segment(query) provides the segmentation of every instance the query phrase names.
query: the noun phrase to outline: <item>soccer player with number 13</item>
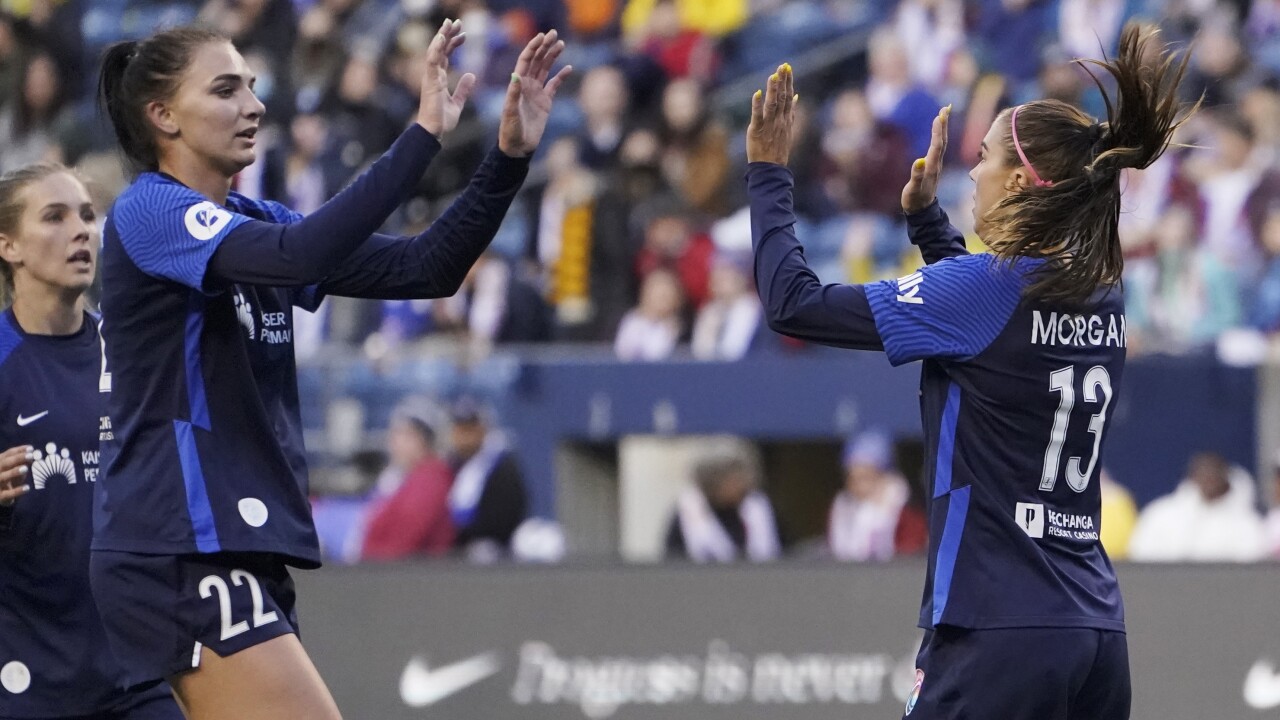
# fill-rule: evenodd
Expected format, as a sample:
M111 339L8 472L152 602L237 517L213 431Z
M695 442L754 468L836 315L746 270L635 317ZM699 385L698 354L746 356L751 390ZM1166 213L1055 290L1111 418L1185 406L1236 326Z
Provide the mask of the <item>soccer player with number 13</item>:
M747 138L749 191L757 286L771 327L787 335L837 347L884 351L894 366L922 359L921 402L929 493L930 549L919 625L926 630L905 715L925 719L1122 720L1129 717L1131 694L1123 609L1115 574L1099 540L1101 459L1109 417L1121 388L1126 349L1121 250L1117 229L1123 168L1146 168L1162 154L1186 116L1176 91L1187 64L1132 24L1124 29L1117 59L1096 63L1114 78L1115 100L1104 89L1109 117L1102 123L1057 100L1034 101L1003 111L993 120L973 171L975 232L993 253L973 255L934 199L946 144L949 107L938 113L927 157L916 161L902 198L910 240L921 250L926 266L902 279L861 285L821 285L808 267L795 233L791 173L786 169L796 101L791 68L783 64L754 98Z

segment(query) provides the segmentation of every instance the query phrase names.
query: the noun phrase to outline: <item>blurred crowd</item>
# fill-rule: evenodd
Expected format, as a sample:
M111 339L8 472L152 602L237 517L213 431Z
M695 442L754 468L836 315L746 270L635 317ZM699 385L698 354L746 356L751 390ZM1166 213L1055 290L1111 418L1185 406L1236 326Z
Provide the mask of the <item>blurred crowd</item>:
M992 118L1007 105L1048 96L1106 114L1092 77L1072 59L1113 53L1123 23L1134 18L1162 28L1166 40L1194 47L1183 97L1205 106L1152 168L1126 173L1123 230L1129 352L1211 352L1244 364L1266 358L1280 332L1280 0L268 0L0 0L0 173L43 158L75 165L89 179L103 209L127 183L94 95L97 57L110 42L145 35L157 26L202 21L231 36L257 75L255 90L268 107L255 164L236 177L236 190L310 213L377 158L412 118L425 47L444 18L461 18L468 38L451 65L480 79L462 121L387 231L421 231L461 191L491 143L514 56L532 35L555 26L563 33L574 72L557 104L533 171L495 240L455 297L435 301L387 302L332 298L314 315L298 314L295 341L302 366L355 354L372 361L455 353L484 358L496 344L595 343L628 362L687 357L720 361L805 348L766 329L752 284L749 220L744 205L744 130L750 95L782 60L795 66L801 99L793 158L799 236L814 270L826 282L863 282L906 274L921 260L907 243L898 198L914 158L924 155L937 108L952 104L951 135L939 200L978 251L972 229L970 167ZM456 553L483 560L515 552L538 560L565 552L557 530L529 521L517 463L485 406L406 402L398 394L382 448L390 463L375 486L348 504L338 500L316 509L328 554L349 559ZM1119 556L1169 548L1191 521L1226 530L1258 526L1245 548L1182 548L1174 559L1248 559L1280 551L1280 513L1263 522L1253 488L1219 457L1194 459L1185 482L1138 517L1119 484L1106 483L1111 527L1137 526L1107 545ZM787 545L749 461L720 453L701 462L673 511L665 542L670 553L704 560L777 557ZM831 504L826 552L846 560L878 560L923 550L925 530L920 493L891 462L890 441L873 433L851 440L844 453L846 480Z
M0 3L0 172L43 158L76 164L94 179L104 205L125 184L93 97L96 57L112 41L144 34L159 24L203 21L232 37L258 76L256 89L268 108L256 163L238 177L237 190L311 212L385 150L412 116L424 49L443 18L462 18L468 38L452 66L481 80L464 118L389 231L414 232L427 224L462 189L492 139L504 87L518 49L537 31L557 26L569 44L563 60L577 69L553 117L533 175L492 247L455 298L426 302L335 301L298 323L299 355L305 360L337 345L377 358L431 344L483 353L496 343L607 342L624 360L656 360L678 355L724 360L794 346L763 329L751 288L749 226L743 206L743 127L749 96L778 61L795 65L802 100L794 165L801 240L823 281L862 281L895 276L920 261L905 243L897 195L913 160L927 148L930 121L941 104L954 105L947 173L939 198L962 230L971 228L969 168L992 117L1003 106L1038 97L1058 97L1100 115L1106 111L1086 69L1071 60L1113 52L1122 23L1134 18L1160 25L1169 41L1195 45L1184 98L1205 98L1205 108L1178 139L1179 145L1148 170L1128 173L1123 225L1130 351L1184 352L1219 348L1229 358L1262 358L1280 325L1280 6L1275 0L904 0L864 3L818 0L5 0Z
M849 439L842 454L843 478L834 488L825 478L805 490L830 497L824 535L816 539L788 538L778 522L751 452L708 449L692 469L692 478L674 505L666 539L667 556L699 562L770 561L787 556L825 557L847 562L882 562L902 556L923 556L930 540L921 479L904 471L893 438L871 429ZM1156 563L1169 562L1246 563L1280 559L1280 506L1263 512L1264 496L1280 497L1280 454L1258 484L1248 471L1211 451L1191 456L1183 479L1170 479L1171 493L1154 499L1140 510L1128 490L1104 469L1101 479L1102 502L1099 538L1111 559Z

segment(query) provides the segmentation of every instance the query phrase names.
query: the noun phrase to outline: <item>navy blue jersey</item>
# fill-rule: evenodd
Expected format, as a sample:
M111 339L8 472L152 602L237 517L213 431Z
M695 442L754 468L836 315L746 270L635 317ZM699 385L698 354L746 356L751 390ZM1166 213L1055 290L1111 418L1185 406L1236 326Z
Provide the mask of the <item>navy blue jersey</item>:
M758 283L771 325L783 332L836 345L884 350L894 365L923 360L920 401L925 442L930 526L929 567L920 617L920 626L952 625L966 628L1077 627L1123 630L1123 610L1115 574L1099 540L1101 499L1098 479L1108 422L1122 379L1126 342L1123 296L1118 287L1099 291L1085 309L1068 310L1027 299L1025 291L1042 264L1038 261L999 262L993 255L966 255L961 238L937 206L911 220L909 230L930 264L903 278L861 286L821 286L806 266L793 230L790 172L776 165L753 164L749 172Z
M292 339L292 307L296 303L312 308L317 294L311 289L240 285L205 292L205 268L222 239L249 219L287 224L300 218L276 203L252 201L232 192L225 207L209 202L193 190L162 174L146 173L118 198L106 222L102 258L104 282L102 301L107 367L112 389L110 407L111 436L102 445L105 479L99 491L94 548L152 554L233 551L273 552L317 565L316 538L310 515Z
M9 309L0 315L0 449L30 444L36 451L26 480L32 489L0 512L0 718L88 715L114 704L122 698L123 673L109 651L102 624L90 592L89 569L93 489L99 474L99 434L106 403L99 391L101 353L96 324L86 315L83 329L70 336L26 335Z
M310 511L292 337L292 307L314 309L325 295L377 298L428 298L452 294L490 241L527 172L528 161L491 152L463 194L422 235L394 238L374 232L411 192L440 145L421 127L413 124L371 169L306 219L274 202L258 202L231 192L225 204L215 203L165 174L145 173L115 201L105 225L102 258L106 371L111 376L110 437L102 443L104 478L97 491L93 549L155 554L269 552L303 567L319 565L320 557Z

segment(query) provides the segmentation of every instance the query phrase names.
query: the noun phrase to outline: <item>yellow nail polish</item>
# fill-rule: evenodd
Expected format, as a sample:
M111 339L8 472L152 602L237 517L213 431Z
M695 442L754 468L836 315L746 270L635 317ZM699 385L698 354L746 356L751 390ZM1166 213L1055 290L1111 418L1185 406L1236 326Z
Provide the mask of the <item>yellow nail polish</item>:
M758 90L754 93L753 98L758 99L762 94L762 90Z
M776 82L780 79L779 78L778 74L776 72L770 76L770 81L772 82Z
M782 67L782 68L785 72L790 73L792 72L792 69L789 63L784 63Z
M920 170L924 169L926 162L923 158L916 160L913 165L913 170Z
M793 104L798 103L799 97L798 93L794 95L793 96Z

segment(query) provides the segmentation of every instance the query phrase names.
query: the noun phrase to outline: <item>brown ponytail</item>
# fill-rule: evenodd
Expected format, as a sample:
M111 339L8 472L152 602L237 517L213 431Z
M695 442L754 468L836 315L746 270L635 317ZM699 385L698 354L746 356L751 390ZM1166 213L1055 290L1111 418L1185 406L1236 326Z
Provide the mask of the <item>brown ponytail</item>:
M1119 284L1124 267L1118 229L1121 196L1120 173L1123 168L1145 169L1163 154L1176 130L1200 105L1187 108L1178 99L1178 87L1189 61L1163 44L1151 63L1149 45L1158 41L1158 32L1130 22L1123 31L1116 59L1077 61L1098 66L1115 78L1115 100L1094 76L1107 108L1107 122L1099 122L1074 107L1056 100L1034 101L1018 107L1018 142L1029 163L1050 184L1018 188L987 213L987 243L1000 258L1034 257L1048 260L1028 291L1028 296L1047 302L1082 304L1100 287ZM1021 161L1011 135L1011 111L1005 110L995 120L1005 126L1003 141L1006 160L1012 168Z

